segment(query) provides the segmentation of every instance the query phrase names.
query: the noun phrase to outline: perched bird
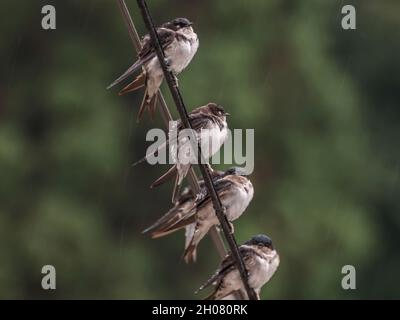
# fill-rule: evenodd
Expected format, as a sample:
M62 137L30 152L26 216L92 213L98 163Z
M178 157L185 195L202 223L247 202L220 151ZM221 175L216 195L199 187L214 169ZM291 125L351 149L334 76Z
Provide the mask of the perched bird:
M184 188L182 192L175 202L173 207L152 225L150 227L143 231L143 233L151 233L153 238L164 236L177 230L173 230L169 232L160 233L166 225L170 225L177 216L182 216L190 214L195 202L197 198L203 197L208 193L203 180L198 181L200 189L199 194L197 194L189 187ZM241 168L234 167L224 171L213 170L212 174L212 178L214 182L228 175L235 174L241 170ZM185 226L185 250L189 245L195 229L196 223L193 223ZM192 262L196 260L196 251L194 251L191 258Z
M135 72L141 69L141 73L130 83L119 92L120 95L137 90L145 86L145 93L138 115L137 120L139 121L142 116L144 111L148 109L152 118L155 111L158 90L163 80L163 72L150 36L147 34L142 41L142 48L138 55L138 60L130 67L118 78L106 88L109 89L123 81ZM156 30L165 54L166 62L170 70L176 75L183 71L188 65L194 56L199 46L199 41L197 36L192 27L193 23L185 18L177 18L169 22L163 24Z
M248 278L249 286L254 289L259 299L261 287L269 281L279 266L280 261L279 256L273 246L272 240L267 235L256 235L239 247L239 250L243 258L248 274ZM216 287L214 290L206 299L220 300L228 297L233 298L234 292L239 291L247 298L247 294L231 253L229 253L222 262L219 268L216 272L206 283L202 285L196 293L202 290L212 284Z
M223 107L215 103L210 102L207 105L199 107L189 113L189 118L197 140L200 144L203 158L207 160L218 152L228 136L228 127L226 118L229 114L225 112ZM168 145L175 164L164 174L151 185L152 188L157 186L165 182L175 175L175 185L173 193L173 201L175 203L178 189L193 163L198 163L197 150L197 144L195 144L195 150L192 149L192 143L189 136L185 134L184 126L179 119L170 131L168 141L158 148L156 152L147 155L142 159L136 162L135 165L142 162L155 153L161 151Z
M199 194L196 196L191 195L187 189L184 191L174 207L170 210L155 223L142 233L150 233L153 238L158 238L184 228L186 229L185 236L185 249L183 257L187 263L192 262L196 260L196 255L197 245L213 225L219 225L219 221L215 213L210 195L204 185L203 185ZM254 191L252 184L249 179L245 176L247 174L240 168L233 168L213 177L213 182L216 190L221 200L222 205L225 209L225 214L229 221L234 221L243 213L249 204L253 197Z

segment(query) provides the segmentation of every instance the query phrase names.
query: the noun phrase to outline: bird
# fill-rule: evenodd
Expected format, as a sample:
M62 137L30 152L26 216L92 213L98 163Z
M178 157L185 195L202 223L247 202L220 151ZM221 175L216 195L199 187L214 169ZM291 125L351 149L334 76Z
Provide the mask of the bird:
M279 256L273 245L272 241L267 235L261 234L253 237L238 248L248 272L248 284L255 292L259 300L260 298L260 292L262 287L269 281L276 271L280 262ZM249 298L246 292L234 259L230 252L223 260L214 275L195 292L197 293L210 285L214 285L214 289L210 295L205 298L208 300L220 300L229 298L233 299L235 292L240 291L245 298Z
M179 188L193 163L198 163L197 151L197 145L193 151L192 144L190 137L186 133L185 128L181 120L177 120L170 128L168 140L158 148L155 152L148 154L133 165L136 165L144 161L152 155L162 151L168 145L171 152L171 158L175 164L164 174L151 184L151 188L157 187L175 176L175 185L173 190L172 201L174 203L178 194ZM227 117L229 115L222 106L210 101L208 104L196 108L188 114L189 120L194 131L195 137L200 144L202 155L206 161L218 151L228 137L228 130Z
M143 233L149 233L152 238L157 238L162 237L181 229L185 228L185 248L183 256L186 263L195 262L196 258L197 246L202 239L213 226L219 225L219 221L215 213L211 197L203 182L199 193L195 196L185 189L172 209L171 209L151 226L143 231ZM213 180L214 187L220 199L226 216L229 222L238 219L245 210L253 198L254 193L254 189L250 180L246 176L247 174L243 168L234 167L222 173L214 175Z
M171 223L171 219L176 219L176 215L182 215L189 214L192 208L197 197L201 197L207 193L207 190L203 179L198 181L199 187L199 194L197 194L189 187L185 187L176 201L173 207L153 224L150 227L143 231L143 233L151 233L155 237L159 237L164 236L175 231L175 229L168 233L156 234L157 230L160 231L167 225ZM214 182L223 177L230 174L234 174L234 172L238 172L241 168L232 167L225 171L213 170L212 175L213 182ZM189 244L192 237L194 231L195 223L185 226L185 250ZM196 251L194 251L193 254L194 255L191 260L196 260Z
M157 92L164 78L162 69L157 56L156 50L148 33L142 40L142 47L138 55L137 61L132 65L119 77L106 88L109 89L120 83L137 71L141 69L141 73L131 82L120 91L119 96L139 89L145 86L145 93L137 117L139 122L146 108L149 112L152 119L153 118L157 101ZM171 21L164 23L156 30L162 47L165 54L165 61L169 70L173 73L175 77L185 69L191 61L196 53L199 46L199 40L197 35L193 29L193 23L186 18L176 18Z

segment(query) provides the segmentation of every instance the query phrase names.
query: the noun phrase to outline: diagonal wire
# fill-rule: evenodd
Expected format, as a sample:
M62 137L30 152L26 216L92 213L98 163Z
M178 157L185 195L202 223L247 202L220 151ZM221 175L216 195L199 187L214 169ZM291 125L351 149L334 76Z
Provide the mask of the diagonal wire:
M212 200L214 209L223 231L224 236L228 244L236 265L239 271L247 296L252 300L258 300L254 290L249 286L248 279L248 274L242 257L239 251L238 246L223 208L219 197L214 186L211 175L210 170L205 161L202 158L199 162L199 167L205 183ZM161 45L153 22L145 0L137 0L138 5L154 46L161 66L177 109L180 115L182 122L187 129L192 129L187 110L177 84L176 79L172 72L167 67L164 53ZM203 156L198 142L197 147L199 158ZM190 141L196 141L193 137Z

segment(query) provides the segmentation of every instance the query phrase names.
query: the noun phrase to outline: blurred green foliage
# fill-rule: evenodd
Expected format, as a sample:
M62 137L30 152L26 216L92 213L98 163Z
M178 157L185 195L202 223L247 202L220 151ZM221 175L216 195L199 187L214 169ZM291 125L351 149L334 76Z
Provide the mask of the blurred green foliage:
M200 40L200 48L190 67L180 76L180 87L190 109L210 101L221 103L232 114L230 128L255 128L256 163L252 179L256 192L248 211L234 224L239 243L258 233L270 234L281 256L281 267L263 291L263 298L398 298L400 221L399 144L400 51L398 1L350 1L357 7L357 31L345 31L340 27L342 1L291 1L287 0L219 1L158 1L148 1L156 22L160 23L178 16L185 16L194 21ZM131 163L140 158L146 150L145 133L150 127L163 127L160 117L152 124L147 118L138 125L134 121L141 93L122 98L104 88L135 59L135 54L115 2L106 0L20 1L5 0L0 3L1 19L0 57L3 64L0 81L0 298L63 298L192 299L194 290L217 268L218 258L209 238L200 243L198 264L186 266L181 259L183 233L175 234L162 240L152 240L142 235L140 231L169 208L171 185L150 191L147 186L166 168L144 165L132 168ZM57 30L48 32L41 29L41 6L52 3L57 8ZM41 290L41 267L46 264L55 265L57 272L57 291ZM347 263L357 268L357 290L344 291L341 287L341 269ZM134 1L127 0L135 21L142 33L144 29Z

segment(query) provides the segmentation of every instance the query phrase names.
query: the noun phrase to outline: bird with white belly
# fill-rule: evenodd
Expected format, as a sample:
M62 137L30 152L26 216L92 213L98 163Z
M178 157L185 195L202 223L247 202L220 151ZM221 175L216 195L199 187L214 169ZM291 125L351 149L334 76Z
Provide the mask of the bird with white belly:
M156 51L149 35L145 35L142 41L142 48L138 55L138 60L119 77L106 88L109 89L120 83L140 69L143 71L130 83L118 93L121 95L146 87L143 99L137 118L138 122L146 109L150 112L151 118L154 115L157 101L157 92L164 78L162 69L157 56ZM182 72L186 68L193 58L197 51L199 44L198 36L193 29L193 23L185 18L177 18L163 24L156 30L162 47L165 53L166 63L175 76Z

